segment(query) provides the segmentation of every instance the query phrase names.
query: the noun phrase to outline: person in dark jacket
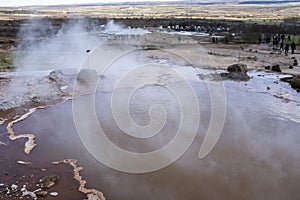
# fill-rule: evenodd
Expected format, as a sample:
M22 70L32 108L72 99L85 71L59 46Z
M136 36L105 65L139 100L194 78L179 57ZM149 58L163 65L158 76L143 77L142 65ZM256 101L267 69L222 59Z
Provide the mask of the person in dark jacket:
M295 42L292 42L291 47L291 52L293 55L296 49L296 45Z
M286 44L285 47L285 54L288 54L289 50L289 44Z

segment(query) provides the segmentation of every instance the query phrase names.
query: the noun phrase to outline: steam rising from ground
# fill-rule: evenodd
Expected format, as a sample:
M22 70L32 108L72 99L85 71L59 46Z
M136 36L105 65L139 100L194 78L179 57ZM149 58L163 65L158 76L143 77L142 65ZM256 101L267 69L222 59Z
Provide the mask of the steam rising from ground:
M299 107L291 103L285 103L264 92L249 92L247 86L240 83L230 82L227 87L228 109L228 116L222 136L219 142L208 158L199 161L197 157L207 124L202 125L195 143L184 156L173 165L155 174L134 177L127 174L118 173L103 167L90 167L94 174L101 174L101 180L97 177L90 177L94 183L101 182L109 195L114 199L139 199L146 195L158 199L165 199L169 197L173 199L197 199L201 198L208 199L233 199L239 196L243 199L258 199L262 197L269 199L282 199L295 198L299 191L296 187L299 182L299 140L299 114ZM15 65L21 70L34 70L64 68L79 68L86 57L86 49L92 49L105 40L108 34L116 34L127 30L110 22L105 28L100 26L90 30L85 22L76 22L57 27L48 21L40 22L32 20L20 30L20 35L21 42L18 49L23 51L16 56ZM148 109L148 104L153 103L149 97L150 91L144 88L132 98L141 104L131 104L130 108L136 121L142 125L146 123L148 118L142 118ZM206 102L201 108L204 121L209 121L210 108L204 97L209 96L201 83L195 83L194 88L199 99ZM101 112L103 116L99 117L111 132L116 133L120 132L114 125L110 115L105 112ZM282 109L283 105L291 113L295 112L296 120L290 119L282 119L282 114L273 108L270 101ZM63 118L53 118L51 127L62 128L61 132L56 130L52 134L68 132L72 128L65 126L61 126ZM263 82L264 89L266 79L252 79L247 84L257 88L259 81ZM115 143L130 144L117 135L113 138ZM45 124L49 124L49 118L39 125L40 129L45 129ZM154 93L165 94L160 91L161 87L155 86ZM58 140L57 143L61 142L64 148L69 147L64 140ZM174 118L175 109L168 98L172 112ZM60 155L60 148L55 148L51 153L55 152ZM114 70L110 68L114 77L119 68ZM102 101L99 107L108 108ZM127 64L134 59L126 57ZM137 192L127 193L135 187ZM174 121L170 121L170 126L174 127ZM143 96L145 100L141 99L139 95ZM272 84L272 90L276 87ZM68 125L73 123L62 123ZM103 57L98 59L103 61ZM117 193L114 188L118 188Z
M43 70L69 68L78 68L82 65L87 55L85 51L93 49L107 39L107 33L117 33L125 29L122 26L118 25L111 21L106 25L99 25L89 24L88 20L72 21L59 27L51 22L52 21L31 19L27 21L27 23L22 26L18 36L19 36L20 42L17 48L19 51L16 55L14 62L15 67L19 70Z

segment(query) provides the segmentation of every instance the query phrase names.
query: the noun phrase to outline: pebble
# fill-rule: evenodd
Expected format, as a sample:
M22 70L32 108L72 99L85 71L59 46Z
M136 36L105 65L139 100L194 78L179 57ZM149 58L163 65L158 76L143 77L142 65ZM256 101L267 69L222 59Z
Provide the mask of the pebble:
M41 187L42 188L48 188L46 189L53 187L58 181L59 177L56 175L48 175L39 180L39 184Z
M59 89L64 90L65 90L69 87L67 86L63 86Z
M30 165L31 163L32 162L19 161L16 162L19 164L26 165Z
M18 186L14 184L12 186L11 184L11 188L14 192L14 190L17 190Z
M50 196L54 196L54 197L58 196L58 192L52 192L51 191Z
M37 194L35 195L42 197L46 197L48 193L47 191L39 191L35 193Z

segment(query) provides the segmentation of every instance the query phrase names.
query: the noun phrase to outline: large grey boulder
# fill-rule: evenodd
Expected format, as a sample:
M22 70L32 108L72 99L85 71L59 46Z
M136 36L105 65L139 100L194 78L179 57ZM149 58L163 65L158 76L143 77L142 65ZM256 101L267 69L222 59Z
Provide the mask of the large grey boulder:
M248 70L247 67L247 65L243 64L235 64L228 66L227 71L230 73L239 73L246 74Z
M279 65L275 65L273 66L272 67L272 71L279 72L281 72L281 69Z
M247 75L248 67L247 69L247 65L243 64L233 64L228 67L227 70L230 73L222 73L221 76L222 78L227 79L238 81L247 81L251 78Z
M78 81L82 83L93 83L97 82L98 76L97 72L95 70L89 69L81 69L78 73L77 77L77 81Z

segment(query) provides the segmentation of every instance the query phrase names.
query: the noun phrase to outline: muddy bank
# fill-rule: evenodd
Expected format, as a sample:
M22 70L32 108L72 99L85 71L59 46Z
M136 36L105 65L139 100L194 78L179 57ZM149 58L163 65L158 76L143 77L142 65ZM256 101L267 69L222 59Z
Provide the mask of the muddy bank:
M49 104L59 102L64 100L69 95L67 91L63 90L69 83L65 80L61 80L60 82L56 80L51 80L50 71L45 72L4 72L0 73L0 112L1 110L0 117L7 119L11 119L19 114L24 114L28 109L41 106L45 106Z
M4 126L0 126L0 138L3 143L0 147L1 150L0 161L2 168L0 175L0 199L19 199L23 196L23 199L35 199L31 197L37 195L38 199L55 199L49 194L52 192L57 192L58 196L54 198L65 199L74 199L83 200L85 197L84 193L78 192L79 184L73 177L74 175L72 166L65 165L53 166L50 162L42 161L35 162L32 158L25 155L22 150L24 144L22 140L10 141L7 134ZM53 186L41 189L41 186L37 185L43 177L52 176L50 175L55 175L59 177ZM48 193L43 195L38 195L41 190ZM23 189L21 189L26 187L27 192ZM33 195L33 191L35 191L35 195Z
M5 166L0 176L0 199L18 199L22 198L33 199L51 199L55 198L70 199L104 199L103 194L95 189L89 189L85 188L86 182L80 175L82 168L78 166L76 160L66 160L52 163L51 160L44 161L38 160L34 161L29 154L37 147L36 136L36 132L26 132L23 128L15 130L14 126L29 118L37 111L52 106L61 104L72 97L75 97L89 92L89 84L85 79L86 73L78 72L74 69L67 69L69 70L18 72L13 72L1 73L1 76L0 115L1 122L0 127L0 145L1 151L0 162ZM76 88L80 90L73 91L73 85L76 80L81 83L82 88ZM22 154L22 147L26 156Z
M295 89L299 94L300 92L300 77L298 76L292 76L294 77L282 78L281 81L289 83L293 89Z

